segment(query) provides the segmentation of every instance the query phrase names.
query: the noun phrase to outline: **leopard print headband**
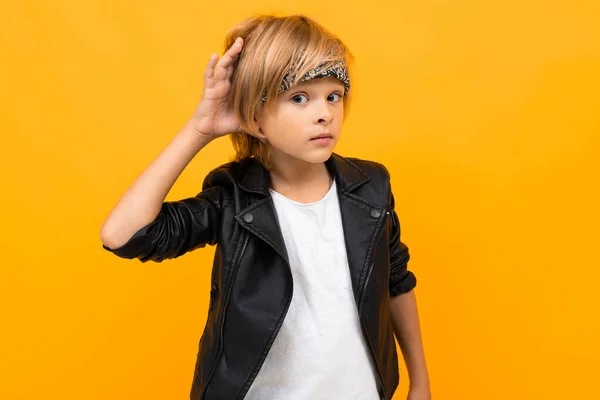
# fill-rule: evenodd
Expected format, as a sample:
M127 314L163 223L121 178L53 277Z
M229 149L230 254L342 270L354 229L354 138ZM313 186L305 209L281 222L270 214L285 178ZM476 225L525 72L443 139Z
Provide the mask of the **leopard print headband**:
M313 79L332 77L336 78L344 84L344 96L347 94L350 88L350 82L346 67L341 63L337 63L328 69L324 69L322 65L311 70L302 77L299 82L300 83ZM295 77L289 73L284 77L277 94L279 94L291 88ZM262 99L262 104L266 103L267 98L265 94Z

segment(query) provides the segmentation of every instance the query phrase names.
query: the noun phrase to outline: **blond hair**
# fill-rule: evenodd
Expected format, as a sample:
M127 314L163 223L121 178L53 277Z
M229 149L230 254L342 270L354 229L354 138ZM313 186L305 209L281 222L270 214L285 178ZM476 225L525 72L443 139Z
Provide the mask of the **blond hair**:
M262 107L270 108L274 103L283 79L287 76L295 77L291 86L296 86L304 75L315 68L320 67L325 70L343 63L350 74L354 59L351 53L341 40L311 18L301 15L278 17L271 15L260 15L245 20L239 23L228 32L225 41L225 51L232 46L237 37L244 39L244 46L237 60L230 93L230 99L232 110L245 129L256 130L255 119ZM237 161L253 157L269 169L269 145L261 142L258 138L242 132L235 132L230 135L236 154ZM345 119L350 102L352 88L343 99ZM263 99L266 95L266 101L263 105Z

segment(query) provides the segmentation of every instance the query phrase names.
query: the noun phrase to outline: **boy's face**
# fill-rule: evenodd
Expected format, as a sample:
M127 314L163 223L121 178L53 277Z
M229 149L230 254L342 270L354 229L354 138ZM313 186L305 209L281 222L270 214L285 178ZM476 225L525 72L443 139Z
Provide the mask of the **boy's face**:
M330 156L339 138L343 121L343 101L344 87L343 83L332 77L311 79L278 95L275 103L271 109L261 111L258 115L257 121L260 128L270 145L270 153L274 163L285 162L290 158L310 163L320 163L326 161Z

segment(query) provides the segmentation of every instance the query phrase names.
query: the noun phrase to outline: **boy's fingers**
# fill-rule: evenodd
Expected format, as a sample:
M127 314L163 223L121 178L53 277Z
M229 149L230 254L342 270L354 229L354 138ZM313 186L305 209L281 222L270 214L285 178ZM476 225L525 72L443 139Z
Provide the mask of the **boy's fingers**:
M213 53L210 58L208 63L205 69L204 76L205 81L211 80L213 78L215 70L215 67L217 63L218 59L217 53Z
M228 73L228 69L235 61L240 52L241 52L243 40L239 37L230 48L221 58L218 62L215 68L214 78L217 80L222 80L226 78Z
M226 79L229 80L230 80L234 72L234 68L235 67L231 66L228 68L227 75Z

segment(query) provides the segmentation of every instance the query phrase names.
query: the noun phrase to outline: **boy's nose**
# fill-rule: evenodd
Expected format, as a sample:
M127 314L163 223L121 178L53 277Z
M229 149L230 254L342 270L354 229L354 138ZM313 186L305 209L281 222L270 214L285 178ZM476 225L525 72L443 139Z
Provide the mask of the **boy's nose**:
M330 105L325 102L325 104L320 107L317 114L317 123L320 124L329 124L331 121L333 117L333 113L329 106Z
M318 119L318 124L329 124L331 121L331 116L324 116Z

